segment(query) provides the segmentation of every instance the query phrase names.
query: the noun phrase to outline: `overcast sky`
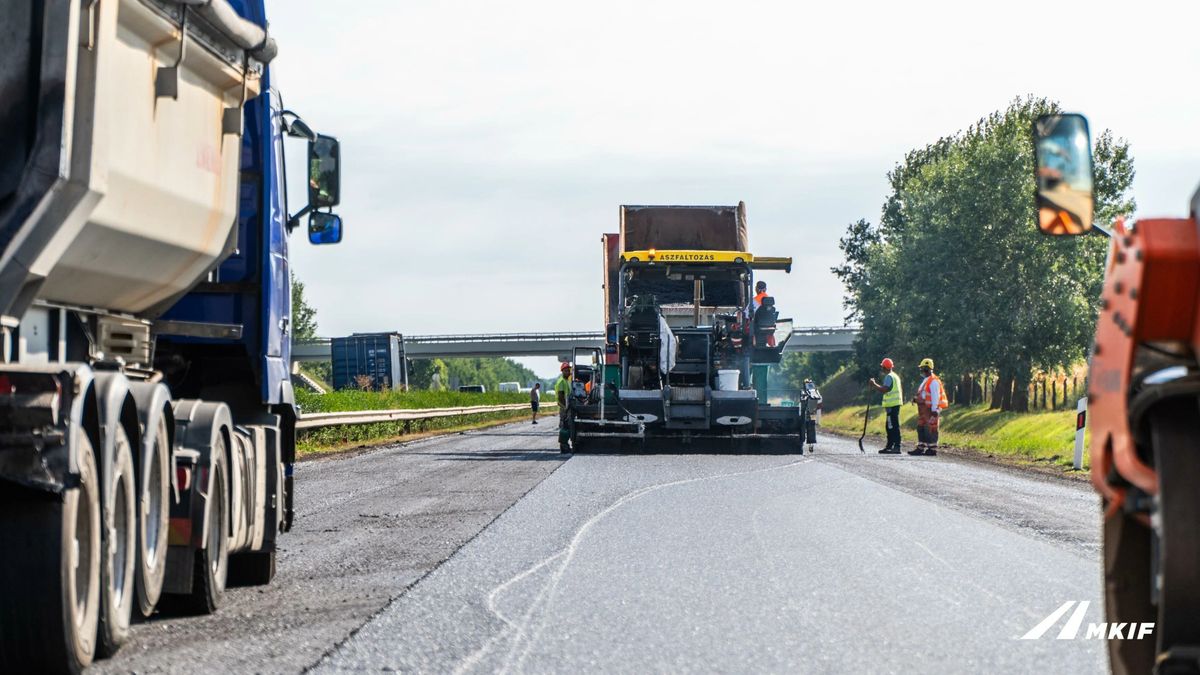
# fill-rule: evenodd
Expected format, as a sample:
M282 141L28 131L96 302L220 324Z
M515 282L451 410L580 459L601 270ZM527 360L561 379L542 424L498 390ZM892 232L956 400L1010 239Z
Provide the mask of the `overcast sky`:
M861 217L876 222L887 191L886 174L906 153L1029 94L1050 97L1089 116L1094 134L1107 127L1131 142L1137 173L1134 188L1140 215L1186 215L1188 199L1200 181L1200 88L1196 87L1198 3L1000 2L612 2L599 3L268 0L272 31L281 45L273 73L286 103L318 130L340 137L344 164L340 213L347 222L344 242L315 248L298 236L293 242L293 269L317 309L321 335L390 330L411 334L602 329L600 233L617 230L618 204L747 204L752 253L794 257L793 274L765 273L783 314L804 326L842 323L842 287L828 269L840 261L837 241L848 223ZM530 360L543 376L554 370L551 360Z

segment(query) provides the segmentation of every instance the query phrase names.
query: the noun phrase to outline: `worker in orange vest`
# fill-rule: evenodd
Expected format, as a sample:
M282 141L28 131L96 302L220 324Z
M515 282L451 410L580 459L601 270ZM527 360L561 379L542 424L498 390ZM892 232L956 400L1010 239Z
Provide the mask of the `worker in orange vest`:
M758 311L763 305L765 300L768 296L766 283L760 280L756 283L755 288L756 292L746 310L747 318L752 326L751 330L757 330L753 328ZM765 336L765 345L755 345L758 346L775 347L776 343L774 333Z
M923 379L913 400L918 405L918 442L914 450L909 451L908 455L936 456L938 443L940 414L948 405L945 389L940 379L933 373L934 363L931 358L925 358L919 364L919 369Z
M755 294L745 309L745 315L747 319L752 322L758 309L761 307L763 299L768 296L766 282L759 280L755 286Z
M767 286L765 282L760 280L756 284L756 293L752 302L752 309L756 311L760 306L761 308L763 298L767 297Z

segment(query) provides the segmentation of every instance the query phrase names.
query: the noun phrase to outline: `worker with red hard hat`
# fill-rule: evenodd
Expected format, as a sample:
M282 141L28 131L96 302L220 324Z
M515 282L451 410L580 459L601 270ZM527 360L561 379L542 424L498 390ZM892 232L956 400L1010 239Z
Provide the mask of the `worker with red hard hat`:
M900 377L894 370L894 364L891 358L883 358L880 364L884 374L881 382L877 382L874 378L870 378L870 385L883 394L882 405L886 413L885 422L887 443L884 448L879 450L879 454L901 454L901 440L899 420L900 407L903 401L902 386Z

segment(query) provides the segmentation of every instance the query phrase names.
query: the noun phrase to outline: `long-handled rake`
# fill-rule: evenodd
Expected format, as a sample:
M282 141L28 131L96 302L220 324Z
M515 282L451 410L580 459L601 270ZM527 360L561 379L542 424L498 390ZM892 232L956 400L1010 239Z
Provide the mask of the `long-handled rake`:
M866 434L869 417L870 407L869 400L864 415L863 433L858 440L858 445L861 453L865 454L864 444L863 444Z

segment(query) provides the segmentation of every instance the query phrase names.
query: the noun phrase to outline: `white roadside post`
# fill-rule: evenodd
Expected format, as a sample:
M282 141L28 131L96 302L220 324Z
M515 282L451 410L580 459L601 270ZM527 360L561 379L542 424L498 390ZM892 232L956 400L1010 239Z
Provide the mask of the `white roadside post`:
M1082 469L1084 441L1087 410L1087 398L1085 397L1078 400L1077 405L1076 431L1075 435L1074 458L1074 468L1078 470Z

